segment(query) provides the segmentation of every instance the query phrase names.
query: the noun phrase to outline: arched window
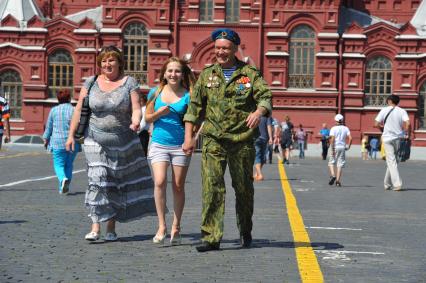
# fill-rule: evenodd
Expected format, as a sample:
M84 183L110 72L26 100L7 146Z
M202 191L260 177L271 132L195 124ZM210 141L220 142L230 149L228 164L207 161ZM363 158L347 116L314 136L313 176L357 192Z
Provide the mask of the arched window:
M240 20L240 1L238 0L226 0L225 7L226 5L226 23L238 23Z
M365 105L370 106L386 106L386 97L392 94L392 90L391 86L392 82L392 65L391 61L387 58L383 56L378 56L371 59L367 62L365 81Z
M22 82L19 73L13 70L7 70L1 73L0 75L1 89L0 94L5 97L9 105L10 109L10 117L13 119L21 119L22 101Z
M294 88L305 89L314 87L314 73L315 51L315 33L313 29L306 25L299 25L291 32L290 41L289 71L288 88Z
M214 5L213 0L200 0L199 6L200 16L200 22L213 22L213 17Z
M56 98L56 95L59 90L69 90L72 95L73 91L73 61L71 56L69 52L65 50L58 50L53 53L49 55L48 59L49 63L49 72L48 79L49 87L48 92L49 94L49 98Z
M420 89L419 96L419 127L422 128L426 128L426 107L425 109L426 101L426 80L421 87Z
M142 23L134 22L127 25L124 31L124 56L125 64L124 71L126 75L133 76L140 84L145 85L147 84L148 58L148 31Z

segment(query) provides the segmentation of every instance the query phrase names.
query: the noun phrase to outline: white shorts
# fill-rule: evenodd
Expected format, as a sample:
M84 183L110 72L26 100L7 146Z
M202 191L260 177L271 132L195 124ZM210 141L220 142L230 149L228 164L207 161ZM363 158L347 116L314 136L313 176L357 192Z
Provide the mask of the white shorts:
M151 143L148 150L148 160L153 164L159 162L167 162L173 165L182 166L189 166L190 161L192 156L187 156L183 151L181 145L175 146L171 146L163 145L156 143Z
M333 155L333 151L331 150L330 152L328 165L335 165L338 167L342 167L342 169L345 165L345 148L336 148L335 151L335 155Z

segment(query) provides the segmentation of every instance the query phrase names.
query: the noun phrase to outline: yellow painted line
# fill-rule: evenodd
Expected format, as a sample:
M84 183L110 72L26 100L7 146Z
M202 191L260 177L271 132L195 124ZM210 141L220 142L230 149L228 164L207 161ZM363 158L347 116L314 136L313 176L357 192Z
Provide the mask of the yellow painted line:
M285 199L290 226L293 234L293 238L295 246L295 250L298 266L300 276L303 283L307 282L318 283L324 282L323 276L315 254L311 245L310 239L305 227L302 216L298 208L296 199L291 189L283 164L278 164L281 179L282 189Z
M30 152L32 153L21 153L12 155L4 156L0 156L0 159L7 159L19 157L34 156L36 156L41 155L46 153L34 152Z

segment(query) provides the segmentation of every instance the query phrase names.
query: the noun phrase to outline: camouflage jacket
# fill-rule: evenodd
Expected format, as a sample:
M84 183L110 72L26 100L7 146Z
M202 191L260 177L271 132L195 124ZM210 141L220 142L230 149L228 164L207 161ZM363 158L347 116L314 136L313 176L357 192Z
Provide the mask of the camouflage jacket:
M196 124L200 124L204 118L205 123L202 130L202 135L234 142L243 141L259 136L257 127L253 129L248 128L245 121L249 114L253 112L260 106L265 108L270 116L272 107L271 102L272 95L267 85L255 67L251 66L240 61L237 61L237 68L228 82L226 82L220 64L214 64L205 68L200 75L192 93L188 109L184 117L184 121Z

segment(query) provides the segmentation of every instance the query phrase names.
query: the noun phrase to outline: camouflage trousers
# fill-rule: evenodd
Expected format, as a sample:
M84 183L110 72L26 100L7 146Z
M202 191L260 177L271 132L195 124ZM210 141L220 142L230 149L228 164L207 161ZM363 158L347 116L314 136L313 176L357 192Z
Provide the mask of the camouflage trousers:
M223 235L225 204L225 195L226 191L225 186L224 175L228 164L236 199L236 203L237 225L241 235L251 233L252 227L253 204L254 196L253 178L252 174L255 155L254 143L252 140L245 142L229 142L217 140L209 137L204 137L202 151L202 221L201 225L202 241L213 243L221 241Z

